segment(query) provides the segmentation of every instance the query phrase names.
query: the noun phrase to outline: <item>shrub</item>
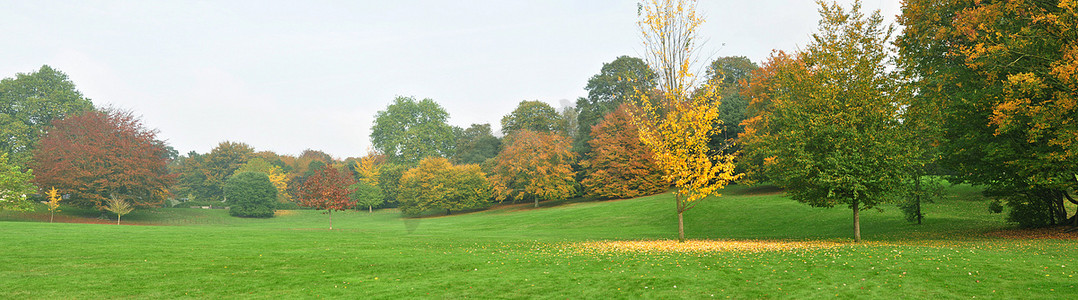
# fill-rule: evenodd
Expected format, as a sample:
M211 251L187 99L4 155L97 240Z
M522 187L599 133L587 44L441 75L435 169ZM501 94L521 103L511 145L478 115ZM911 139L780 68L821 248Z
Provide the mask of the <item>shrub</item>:
M1003 209L1003 207L1002 202L998 199L993 200L995 201L990 202L988 208L991 213L997 214L1002 213Z
M233 216L242 217L268 218L274 216L274 212L277 205L277 190L270 179L265 173L253 172L242 172L229 178L224 187L225 196L230 207L229 214Z

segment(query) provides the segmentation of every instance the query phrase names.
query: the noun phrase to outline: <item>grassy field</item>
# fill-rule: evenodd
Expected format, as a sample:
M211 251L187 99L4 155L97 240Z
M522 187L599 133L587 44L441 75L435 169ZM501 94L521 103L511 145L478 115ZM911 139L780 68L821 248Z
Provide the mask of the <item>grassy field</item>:
M783 245L800 242L827 246L721 251L621 251L584 246L591 241L660 240L676 238L676 219L670 194L616 201L570 203L536 209L523 205L457 215L402 220L396 210L334 213L334 230L327 230L328 217L315 211L287 211L272 219L229 218L223 210L175 209L141 210L124 217L124 223L143 226L72 223L47 223L47 215L2 213L0 221L0 298L418 298L833 298L1039 298L1062 299L1078 297L1078 240L1054 230L1014 231L1001 214L988 214L987 203L972 187L949 187L947 199L925 206L925 225L909 224L893 206L862 213L863 244L851 243L851 210L814 208L795 202L772 189L733 187L686 214L687 237L738 244L756 240ZM57 218L66 221L98 221L94 212L69 209Z

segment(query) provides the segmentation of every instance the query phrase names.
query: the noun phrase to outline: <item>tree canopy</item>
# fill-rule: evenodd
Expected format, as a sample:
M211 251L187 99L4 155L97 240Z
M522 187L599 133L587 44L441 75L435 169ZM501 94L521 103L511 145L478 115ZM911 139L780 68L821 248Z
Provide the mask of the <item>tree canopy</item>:
M573 144L573 150L581 156L591 152L589 141L593 138L590 133L594 125L602 121L603 117L611 113L622 103L626 103L639 91L649 91L655 87L656 81L656 75L641 58L627 56L621 56L610 62L603 64L599 74L593 75L588 81L585 88L588 92L588 98L579 98L575 104L578 111L577 122L577 133L574 137Z
M491 179L495 191L495 195L499 200L510 199L515 201L528 199L534 201L537 208L540 200L565 199L577 193L572 165L575 157L570 148L569 140L563 136L547 132L540 132L524 129L515 132L506 138L506 145L495 159Z
M455 154L451 161L456 164L479 164L496 156L500 150L501 146L501 140L494 136L490 124L472 124L469 128L458 131Z
M70 203L77 206L103 208L112 195L130 200L134 206L149 206L161 204L168 195L174 177L168 173L165 149L162 142L156 140L156 131L143 127L142 122L129 112L111 109L104 111L89 111L69 116L54 122L34 151L34 168L37 172L35 182L38 186L55 187L71 195Z
M787 92L772 95L773 110L761 118L770 124L752 123L753 128L745 130L756 135L744 146L768 152L764 163L773 180L785 188L793 199L816 207L848 206L853 210L854 239L860 241L859 212L886 202L908 182L913 157L919 151L901 124L904 98L900 92L898 75L885 67L889 59L886 47L890 29L882 25L883 20L878 11L867 17L861 13L860 1L855 1L851 9L845 10L837 5L820 2L822 18L819 29L803 54L806 73L802 76L783 77L778 85ZM757 125L771 130L757 130Z
M588 174L582 181L586 194L603 198L613 199L638 197L664 192L669 185L662 177L662 170L658 168L650 150L639 138L639 130L632 124L627 105L623 103L618 109L605 117L603 121L593 127L591 133L594 137L590 142L593 154L581 164Z
M0 153L0 211L6 210L23 211L32 209L32 203L28 200L27 195L31 195L36 191L36 187L32 183L33 177L32 170L23 171L21 167L9 161L7 153Z
M1078 12L1074 1L937 1L912 0L904 2L899 21L904 27L896 43L902 56L902 65L915 80L916 96L911 106L936 119L939 137L940 166L949 171L951 180L987 186L989 195L1007 198L1012 220L1024 226L1044 226L1062 223L1069 218L1064 202L1078 203L1069 193L1078 189L1078 183L1073 177L1078 171L1078 119L1078 32ZM1078 217L1071 217L1072 224L1078 225Z
M402 213L413 215L430 209L444 210L449 215L451 211L485 207L489 205L492 194L490 185L485 176L477 164L453 166L447 159L432 157L421 160L418 166L405 172L400 179L400 206Z
M68 115L93 109L92 103L79 92L72 81L62 72L45 65L33 73L19 73L13 78L0 79L0 152L11 154L9 160L23 166L29 165L31 154L37 143L52 121L61 119Z
M225 196L230 207L229 212L230 215L240 217L267 218L274 216L277 200L277 189L274 185L269 176L265 173L245 171L236 173L228 179L224 187Z
M502 133L508 135L514 132L525 129L540 132L556 132L559 128L561 117L556 109L544 102L536 100L529 101L525 100L520 102L516 108L512 112L501 119Z
M446 123L449 115L442 107L429 98L417 101L412 97L398 97L384 110L378 112L370 135L371 141L375 149L386 155L394 162L413 164L426 157L451 157L455 141L452 127Z

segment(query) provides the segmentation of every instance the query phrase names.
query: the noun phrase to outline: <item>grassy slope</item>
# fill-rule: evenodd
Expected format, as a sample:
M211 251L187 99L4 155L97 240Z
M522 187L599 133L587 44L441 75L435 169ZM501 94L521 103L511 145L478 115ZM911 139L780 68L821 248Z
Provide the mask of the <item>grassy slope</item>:
M311 210L269 219L237 219L219 210L173 209L141 211L124 218L125 222L180 226L117 226L90 224L23 222L0 222L0 298L107 298L338 297L532 298L538 296L550 298L799 297L949 297L1060 298L1077 295L1075 240L1017 240L986 237L983 233L1007 227L1001 215L987 214L986 203L965 187L955 187L950 198L926 206L926 225L908 225L895 207L862 214L863 237L873 242L827 249L764 252L666 253L600 253L579 251L573 243L589 240L664 239L675 237L676 222L671 196L661 195L628 200L572 204L538 210L507 208L446 217L402 219L393 211L334 213L335 231L326 230L327 216ZM777 194L759 194L749 189L734 187L686 214L689 238L822 240L849 241L852 213L847 209L810 208ZM6 214L0 220L18 220L26 217ZM73 210L67 214L88 214Z

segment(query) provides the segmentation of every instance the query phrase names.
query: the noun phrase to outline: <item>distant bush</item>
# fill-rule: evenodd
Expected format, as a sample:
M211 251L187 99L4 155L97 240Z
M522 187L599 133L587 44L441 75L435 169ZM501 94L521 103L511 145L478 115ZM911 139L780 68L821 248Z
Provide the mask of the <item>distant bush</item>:
M229 178L224 187L225 196L230 207L229 214L233 216L242 217L268 218L274 216L274 212L277 207L277 190L270 179L265 173L255 172L244 172L235 175Z

